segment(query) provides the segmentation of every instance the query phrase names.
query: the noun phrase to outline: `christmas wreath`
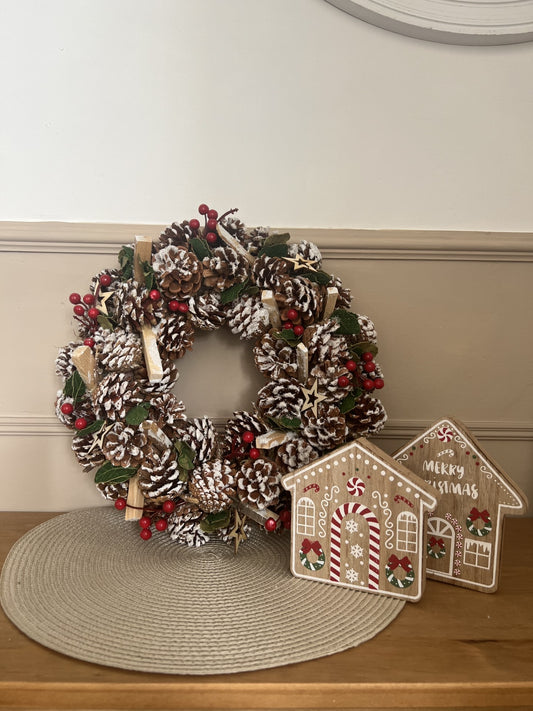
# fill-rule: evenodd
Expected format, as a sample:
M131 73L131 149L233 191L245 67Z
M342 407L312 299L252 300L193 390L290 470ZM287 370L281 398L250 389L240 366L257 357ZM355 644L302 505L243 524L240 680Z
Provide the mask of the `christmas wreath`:
M350 311L351 294L336 277L323 270L319 248L305 240L291 245L289 234L272 233L266 228L249 229L230 211L220 216L206 205L199 206L200 219L171 224L155 243L141 238L119 250L117 267L95 274L85 295L71 293L77 337L59 350L55 371L64 381L56 400L56 415L73 432L72 449L84 472L94 472L98 490L129 518L139 519L142 538L150 539L153 525L159 531L167 530L173 540L191 546L203 545L212 535L237 543L246 538L247 517L261 522L268 531L290 526L290 511L279 481L282 475L304 465L352 438L379 432L387 416L374 391L385 384L376 361L376 332L370 319ZM238 337L251 341L256 366L266 379L251 410L234 412L220 432L209 418L187 418L185 407L173 391L178 374L176 364L193 346L196 330L211 331L226 326Z

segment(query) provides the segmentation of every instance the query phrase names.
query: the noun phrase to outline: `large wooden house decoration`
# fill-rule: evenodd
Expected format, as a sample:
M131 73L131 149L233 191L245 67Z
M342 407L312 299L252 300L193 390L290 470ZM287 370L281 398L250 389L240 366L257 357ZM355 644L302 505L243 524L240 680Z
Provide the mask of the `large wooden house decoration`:
M283 477L282 485L292 493L291 570L295 576L414 601L419 600L424 590L426 551L424 513L436 508L438 495L432 487L364 438L360 438Z
M428 554L427 567L428 577L441 581L486 592L494 592L498 585L504 514L523 514L527 507L526 497L497 464L488 455L464 425L454 418L443 418L416 437L394 455L396 460L424 479L441 495L436 509L427 519Z

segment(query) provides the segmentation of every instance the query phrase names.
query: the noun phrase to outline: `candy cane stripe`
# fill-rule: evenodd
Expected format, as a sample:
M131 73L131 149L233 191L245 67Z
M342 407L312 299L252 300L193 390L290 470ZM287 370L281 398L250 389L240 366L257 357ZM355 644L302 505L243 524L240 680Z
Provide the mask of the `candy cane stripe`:
M369 509L361 504L355 503L345 503L337 508L332 515L331 523L330 552L330 580L336 582L340 582L340 565L341 527L342 521L348 513L353 513L362 516L367 521L369 528L369 576L368 589L379 590L380 531L380 526L378 521L373 512Z

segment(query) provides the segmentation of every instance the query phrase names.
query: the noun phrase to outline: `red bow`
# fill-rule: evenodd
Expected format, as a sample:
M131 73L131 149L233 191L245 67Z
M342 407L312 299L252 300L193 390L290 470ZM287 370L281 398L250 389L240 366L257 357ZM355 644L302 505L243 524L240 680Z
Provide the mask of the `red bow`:
M406 556L400 560L397 556L393 554L389 559L388 565L391 570L395 570L399 565L407 572L411 569L411 564L407 556Z
M318 541L312 543L307 538L303 540L301 548L302 552L306 555L312 550L317 556L320 556L322 551L320 544Z
M442 538L438 539L435 538L435 536L432 536L429 541L431 547L433 547L437 545L442 548L444 547L444 542Z
M471 511L469 516L472 521L474 521L480 518L486 523L488 523L490 519L489 511L485 510L484 509L481 513L475 506Z

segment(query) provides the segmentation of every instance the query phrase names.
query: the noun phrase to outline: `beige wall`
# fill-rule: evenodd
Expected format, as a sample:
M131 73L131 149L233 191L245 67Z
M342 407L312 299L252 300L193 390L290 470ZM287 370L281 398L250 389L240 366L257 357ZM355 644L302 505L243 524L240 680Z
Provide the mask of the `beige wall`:
M533 337L528 326L533 302L533 235L417 232L401 233L294 229L293 239L307 237L319 244L325 257L325 269L341 276L354 293L354 310L372 317L377 327L386 386L381 395L391 419L375 442L391 453L433 420L444 415L454 415L469 425L489 452L533 501ZM0 251L3 340L0 362L0 509L62 510L101 504L88 475L82 474L69 448L70 436L55 420L52 407L59 380L54 375L55 352L73 336L68 293L85 290L92 273L115 264L119 245L140 233L158 235L159 227L143 225L112 225L0 223ZM248 408L261 381L251 366L250 348L229 335L204 335L181 363L176 392L186 402L190 415L207 415L221 420L235 408Z

